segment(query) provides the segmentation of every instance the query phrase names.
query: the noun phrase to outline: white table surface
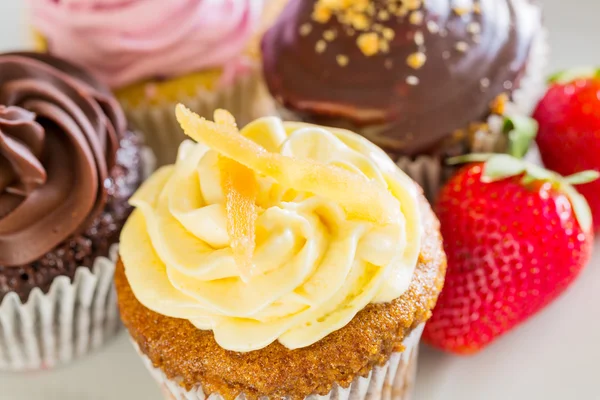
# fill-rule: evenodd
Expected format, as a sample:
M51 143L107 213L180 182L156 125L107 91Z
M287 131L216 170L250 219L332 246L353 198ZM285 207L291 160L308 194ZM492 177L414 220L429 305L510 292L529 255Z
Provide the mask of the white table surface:
M590 264L579 279L562 298L537 316L478 355L467 358L455 357L423 347L420 363L416 400L600 400L600 387L596 380L600 378L600 242L597 241L595 254ZM161 400L159 391L134 353L124 333L100 352L74 364L54 371L24 374L0 374L0 400ZM600 65L600 54L595 45L600 34L600 0L542 0L546 7L546 19L551 35L551 43L553 47L552 68L560 68L584 64ZM22 12L24 0L0 0L0 50L17 49L26 42L27 33Z

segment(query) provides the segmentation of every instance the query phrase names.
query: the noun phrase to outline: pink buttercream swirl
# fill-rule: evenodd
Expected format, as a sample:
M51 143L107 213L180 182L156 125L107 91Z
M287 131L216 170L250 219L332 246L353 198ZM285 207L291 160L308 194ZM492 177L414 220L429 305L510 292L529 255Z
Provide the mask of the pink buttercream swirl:
M51 53L84 66L113 88L117 88L147 79L167 78L214 67L227 67L225 76L231 77L230 69L239 70L241 53L258 28L265 0L28 0L31 8L33 25L46 39Z

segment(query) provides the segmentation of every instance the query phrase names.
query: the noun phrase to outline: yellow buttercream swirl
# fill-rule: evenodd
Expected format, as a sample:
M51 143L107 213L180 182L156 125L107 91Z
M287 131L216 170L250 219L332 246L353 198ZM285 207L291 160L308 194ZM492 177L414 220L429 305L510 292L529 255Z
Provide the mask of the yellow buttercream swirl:
M358 135L347 131L299 123L282 122L279 118L271 117L257 120L242 130L241 134L255 142L267 151L296 159L311 159L319 163L336 166L364 177L365 191L374 182L387 189L394 197L401 212L394 214L394 220L383 225L349 216L341 205L330 199L283 186L266 173L255 174L258 184L256 232L256 247L252 261L254 268L252 276L242 280L230 245L224 196L218 164L219 154L202 143L184 142L181 146L176 164L161 168L140 189L130 201L136 208L122 232L120 250L128 280L138 300L149 309L167 316L186 319L200 329L213 331L216 341L225 349L244 352L262 348L277 340L289 349L309 346L346 324L370 302L390 302L408 289L419 255L422 224L417 200L418 190L411 180L377 147Z

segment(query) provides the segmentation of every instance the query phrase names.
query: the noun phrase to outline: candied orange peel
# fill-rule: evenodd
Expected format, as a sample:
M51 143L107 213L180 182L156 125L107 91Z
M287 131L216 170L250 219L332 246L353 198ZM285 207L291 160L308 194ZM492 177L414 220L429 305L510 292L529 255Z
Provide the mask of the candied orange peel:
M224 193L227 222L227 229L230 239L230 243L242 280L247 281L253 276L253 264L252 259L256 244L256 221L258 216L256 202L258 191L258 185L252 170L229 158L220 156L218 165L221 172L221 182Z
M258 192L258 185L253 171L241 164L227 157L219 156L219 168L221 172L221 184L224 192L227 221L227 229L232 250L243 281L248 281L253 273L253 264L252 259L256 244L256 222L258 215L256 203ZM214 114L215 123L221 125L236 129L237 125L233 116L225 110L216 110Z
M259 174L269 176L284 187L310 193L330 199L341 205L349 219L363 220L382 225L395 222L402 216L399 201L383 186L362 176L333 165L327 165L313 160L293 158L270 152L258 144L240 134L236 126L230 123L223 123L226 118L223 110L218 110L215 114L215 123L200 117L180 103L176 108L176 116L185 133L195 141L203 143L223 156L231 159Z

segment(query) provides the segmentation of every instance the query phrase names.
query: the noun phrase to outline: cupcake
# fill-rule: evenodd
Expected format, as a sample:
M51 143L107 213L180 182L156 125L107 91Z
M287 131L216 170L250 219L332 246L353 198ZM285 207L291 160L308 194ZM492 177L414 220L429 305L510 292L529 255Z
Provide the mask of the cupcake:
M419 338L443 284L446 262L437 221L419 187L401 171L384 152L362 137L348 131L266 117L249 124L239 133L231 115L221 110L215 113L215 123L201 119L181 105L176 112L185 132L199 143L183 142L175 164L159 169L130 200L136 208L122 230L118 265L115 277L121 315L137 350L168 399L305 398L312 395L355 400L370 398L409 399L414 380Z
M97 347L114 335L119 326L115 291L111 281L114 274L118 239L122 227L131 210L127 200L140 185L147 157L143 155L139 134L128 130L123 112L108 90L80 68L49 55L30 53L7 53L0 57L0 370L26 370L46 368L69 361Z
M130 121L144 132L148 143L155 152L161 165L172 161L184 136L172 113L176 103L182 102L199 114L211 116L215 109L221 107L230 109L241 124L272 111L272 105L262 83L259 59L255 50L255 36L262 28L262 13L265 8L265 0L149 0L118 1L110 0L76 1L30 0L32 24L47 51L88 68L95 76L114 90Z
M466 0L462 1L380 0L355 1L291 0L275 24L265 35L262 42L264 73L268 88L287 118L352 129L362 134L387 152L413 178L423 186L429 199L433 198L449 172L444 166L446 157L473 152L506 150L505 134L513 128L512 118L519 121L530 113L544 90L543 72L547 49L540 8L531 0Z

